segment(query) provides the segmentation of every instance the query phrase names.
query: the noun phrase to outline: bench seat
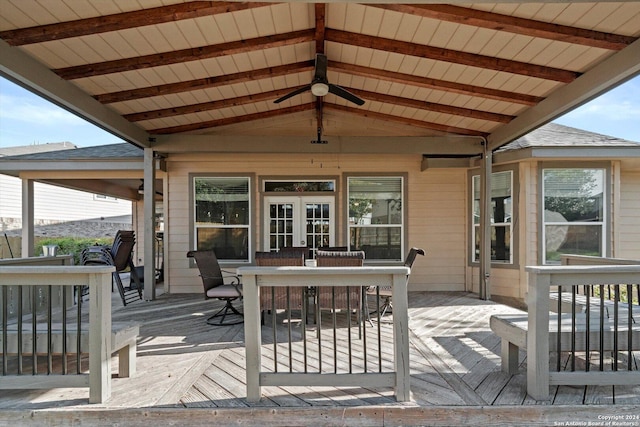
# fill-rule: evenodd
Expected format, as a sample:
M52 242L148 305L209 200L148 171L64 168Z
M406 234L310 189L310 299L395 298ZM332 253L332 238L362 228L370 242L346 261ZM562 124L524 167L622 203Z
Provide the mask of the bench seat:
M111 353L117 353L119 361L118 370L118 375L120 378L134 376L136 369L137 338L139 334L139 324L130 322L113 322L111 336ZM63 337L62 324L53 322L51 326L52 344L51 354L62 354L63 348ZM32 324L27 322L22 324L22 355L32 354L33 348ZM46 323L37 323L36 353L40 355L47 355L47 338ZM77 352L77 324L67 324L66 337L66 351L68 355ZM7 354L18 354L18 342L17 325L8 325L7 334ZM89 326L83 324L80 336L80 347L82 355L88 353L89 345L89 336L88 329L83 328ZM0 349L3 348L3 332L0 330Z
M501 338L501 356L502 370L510 374L515 374L518 370L518 357L519 349L526 349L527 345L528 315L525 311L513 314L492 315L490 319L490 329ZM571 351L572 343L571 314L562 314L561 319L560 344L560 351ZM584 351L586 347L587 336L586 327L586 315L583 313L576 315L575 347L577 351ZM600 320L599 313L593 313L590 317L589 348L596 351L600 350ZM603 324L604 337L603 342L605 352L614 350L614 340L615 332L613 320L605 316ZM551 312L549 324L549 351L554 352L558 350L558 315ZM623 351L628 350L628 337L629 329L625 321L620 320L618 331L618 350ZM632 323L631 333L632 337L632 351L640 350L640 325Z

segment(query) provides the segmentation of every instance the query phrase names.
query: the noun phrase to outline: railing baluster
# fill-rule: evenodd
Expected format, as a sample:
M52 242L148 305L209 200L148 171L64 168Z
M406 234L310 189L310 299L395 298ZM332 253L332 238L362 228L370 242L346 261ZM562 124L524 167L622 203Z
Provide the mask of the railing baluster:
M591 295L587 294L586 299L586 306L585 313L586 311L585 326L585 342L586 360L586 364L585 371L589 372L590 368L590 310L590 296ZM595 286L591 286L591 291L593 294Z
M571 313L572 317L571 338L571 370L575 372L576 352L576 288L572 286L572 302ZM560 335L560 330L558 334Z
M618 370L618 357L619 347L618 342L619 320L619 306L618 308L620 297L620 287L617 283L614 287L615 294L614 297L614 322L613 353L613 370L616 371Z
M337 322L336 303L335 297L336 297L335 291L335 287L332 287L332 313L333 333L333 337L334 359L334 373L337 373L338 368L337 345L337 327L336 329Z
M68 361L67 352L67 286L62 286L62 375L68 375L67 366Z
M350 291L350 287L348 286L346 287L347 307L347 323L348 341L349 363L349 374L353 373L352 347L352 334L351 327L352 329L351 318L351 310Z
M556 366L558 373L562 368L560 357L560 355L562 348L562 321L559 319L562 319L562 286L558 286L558 323L556 326L557 331L556 344L556 359L557 357Z
M76 373L79 374L81 373L81 333L82 320L81 322L82 314L82 309L83 303L82 290L83 286L78 286L78 295L79 295L77 307L76 334ZM93 296L89 295L89 299Z
M291 290L288 285L286 288L286 305L287 309L288 331L288 345L289 367L289 372L292 372L292 343L292 328L291 326L292 322L291 313L290 294Z
M632 290L632 285L627 283L627 293L628 297L627 308L627 348L627 362L628 366L627 370L630 371L632 370L633 350L632 319Z
M273 341L274 361L274 372L278 372L278 364L277 359L278 361L277 337L277 330L276 307L276 300L275 287L271 287L271 298L272 308L271 312L272 328Z
M307 347L306 328L304 324L302 328L303 351L303 358L304 372L307 373L307 357L308 359ZM303 314L302 313L303 322L306 322L307 316L307 304L305 303L309 300L305 299L302 306ZM304 298L308 298L307 297L306 293ZM303 289L303 293L305 292Z
M32 374L36 376L37 370L37 304L37 289L34 287L31 291L31 298L32 320L31 324L32 328Z
M376 308L377 324L378 346L378 362L379 368L378 370L381 374L382 370L382 360L381 325L380 302L380 287L376 285Z
M365 324L366 319L365 318L365 306L366 300L365 296L366 288L360 288L360 325L362 328L362 339L363 351L364 365L363 363L365 373L368 372L367 355L367 336Z
M604 285L600 285L600 301L599 324L599 365L600 371L604 371L604 316L605 310L604 303L605 299L604 292ZM607 289L610 296L610 288L607 284Z
M17 327L18 357L18 374L23 374L23 316L23 292L24 288L18 285L17 290L18 301L17 320L18 320Z
M8 354L7 356L8 348L7 342L8 336L7 332L8 318L8 291L7 286L1 286L2 292L2 327L3 345L2 370L3 376L7 375L8 367Z
M52 288L50 284L45 288L47 292L46 294L47 300L47 373L50 374L52 373L53 360L52 347L52 318L53 314L52 309L52 302L51 298L52 292Z

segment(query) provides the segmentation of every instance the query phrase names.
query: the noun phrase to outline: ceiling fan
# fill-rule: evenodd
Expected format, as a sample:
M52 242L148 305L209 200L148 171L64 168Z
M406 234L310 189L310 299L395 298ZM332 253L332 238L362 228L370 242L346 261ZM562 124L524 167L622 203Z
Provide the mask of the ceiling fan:
M365 101L344 89L339 86L329 83L327 77L327 56L323 54L316 54L314 78L310 84L281 97L274 101L274 103L278 103L309 90L317 97L322 97L329 93L333 94L358 105L363 105Z

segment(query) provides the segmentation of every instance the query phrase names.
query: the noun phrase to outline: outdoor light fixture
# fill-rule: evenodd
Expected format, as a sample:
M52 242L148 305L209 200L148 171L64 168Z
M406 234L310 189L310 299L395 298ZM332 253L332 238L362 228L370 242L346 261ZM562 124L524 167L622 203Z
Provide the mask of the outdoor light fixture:
M311 86L311 90L312 94L318 97L321 97L327 95L329 91L329 87L326 83L320 82L316 82Z

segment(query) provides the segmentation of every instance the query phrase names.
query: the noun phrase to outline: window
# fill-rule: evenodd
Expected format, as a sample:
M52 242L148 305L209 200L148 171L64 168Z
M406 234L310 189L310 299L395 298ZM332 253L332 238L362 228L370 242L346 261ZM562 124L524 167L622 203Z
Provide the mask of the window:
M194 204L195 246L198 250L209 250L213 249L220 260L235 261L249 261L250 209L250 180L246 177L194 177Z
M605 207L605 169L561 168L550 168L542 170L543 182L543 264L559 264L561 254L603 256L605 251Z
M491 174L491 215L490 219L491 227L491 258L492 262L513 263L512 250L513 245L512 228L512 221L513 201L512 197L513 175L512 171L498 172ZM472 242L474 242L474 248L472 258L474 262L478 262L480 255L480 210L481 204L480 179L480 175L474 175L472 181L473 203L473 213Z
M349 238L351 250L365 250L366 260L403 260L402 254L404 229L403 220L403 177L348 177Z

